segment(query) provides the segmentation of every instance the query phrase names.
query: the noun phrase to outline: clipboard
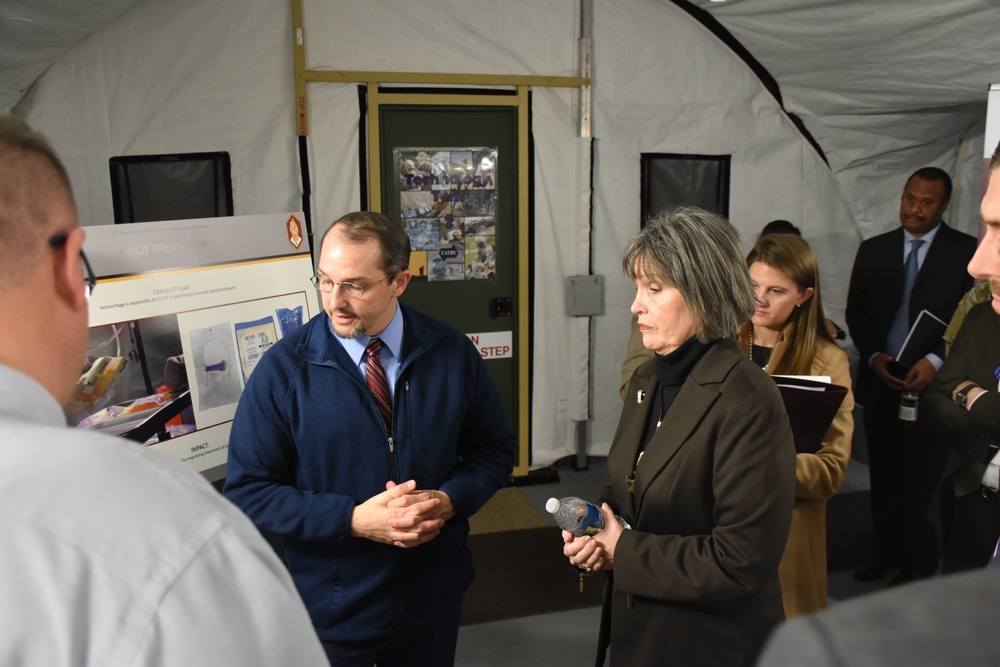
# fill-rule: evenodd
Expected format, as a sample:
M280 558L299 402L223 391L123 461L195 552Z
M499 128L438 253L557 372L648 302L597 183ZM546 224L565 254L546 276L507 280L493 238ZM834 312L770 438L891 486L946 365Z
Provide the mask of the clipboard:
M947 324L924 308L918 315L901 348L893 360L887 366L888 372L898 379L904 379L914 364L922 358L940 342L947 328Z
M821 381L804 376L777 375L772 377L777 384L782 397L792 430L796 453L814 453L820 449L823 439L843 401L849 389L843 386Z

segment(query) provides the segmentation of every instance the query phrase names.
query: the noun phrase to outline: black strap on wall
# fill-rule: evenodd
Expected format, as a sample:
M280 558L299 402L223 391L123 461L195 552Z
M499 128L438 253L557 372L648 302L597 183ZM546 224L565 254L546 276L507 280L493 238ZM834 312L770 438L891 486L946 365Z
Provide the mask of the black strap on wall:
M302 194L302 210L304 214L307 238L310 240L310 247L312 247L313 232L311 220L310 199L311 201L311 181L309 167L308 145L306 136L299 136L298 141Z

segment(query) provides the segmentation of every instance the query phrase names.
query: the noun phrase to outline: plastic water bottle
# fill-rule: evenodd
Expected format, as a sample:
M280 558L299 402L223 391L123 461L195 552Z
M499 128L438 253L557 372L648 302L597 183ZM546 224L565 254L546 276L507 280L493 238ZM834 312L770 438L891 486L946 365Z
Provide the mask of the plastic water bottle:
M545 507L547 511L553 515L558 526L576 536L593 535L604 529L605 525L604 516L599 507L577 497L568 497L560 499L551 498L547 501Z
M901 396L898 417L900 424L903 428L911 428L915 425L918 415L918 404L919 396L918 392L912 391L902 391Z

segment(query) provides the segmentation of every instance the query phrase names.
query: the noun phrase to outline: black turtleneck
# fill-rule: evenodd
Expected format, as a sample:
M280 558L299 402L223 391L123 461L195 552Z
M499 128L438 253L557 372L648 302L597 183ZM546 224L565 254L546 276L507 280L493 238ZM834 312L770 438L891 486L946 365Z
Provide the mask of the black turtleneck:
M773 352L773 348L765 347L758 345L753 345L751 348L751 359L755 364L763 369L766 369L770 361Z
M655 354L655 372L658 383L650 416L646 429L643 451L656 429L658 424L664 417L671 406L694 365L714 343L702 343L695 337L691 337L675 350L665 355Z

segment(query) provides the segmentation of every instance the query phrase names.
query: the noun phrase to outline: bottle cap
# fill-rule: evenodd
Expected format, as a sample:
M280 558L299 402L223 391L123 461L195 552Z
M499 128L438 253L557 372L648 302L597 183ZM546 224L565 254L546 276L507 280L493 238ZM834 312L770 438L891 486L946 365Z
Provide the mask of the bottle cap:
M550 513L555 514L559 510L560 506L560 501L556 498L553 497L548 500L545 505L545 509Z

